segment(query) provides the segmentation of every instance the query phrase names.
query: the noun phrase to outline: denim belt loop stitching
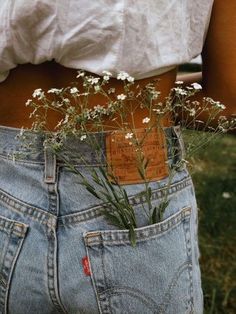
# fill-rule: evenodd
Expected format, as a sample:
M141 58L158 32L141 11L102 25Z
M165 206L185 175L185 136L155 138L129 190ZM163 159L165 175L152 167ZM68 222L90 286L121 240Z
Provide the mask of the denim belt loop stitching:
M44 152L45 163L44 166L44 182L47 183L56 183L56 156L49 147L45 147Z

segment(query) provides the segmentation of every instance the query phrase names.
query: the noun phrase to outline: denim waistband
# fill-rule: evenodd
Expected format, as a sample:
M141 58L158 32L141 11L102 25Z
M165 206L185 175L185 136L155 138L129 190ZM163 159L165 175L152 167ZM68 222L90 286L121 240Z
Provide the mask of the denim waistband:
M44 144L45 136L42 134L35 133L25 130L24 135L28 143L32 143L31 147L26 147L25 143L19 137L21 129L3 126L0 126L0 157L4 158L13 159L15 158L20 161L35 163L45 163L45 153ZM70 163L78 165L92 165L105 164L106 148L106 136L109 132L98 132L92 134L100 148L101 155L98 157L94 149L85 141L81 141L80 138L71 136L66 139L62 151L60 152L61 158L57 156L57 160L58 164L64 164L66 158L70 158ZM184 148L181 134L179 126L173 126L164 128L166 138L167 156L169 161L175 159L179 160L183 158ZM83 159L79 158L80 154L83 154Z

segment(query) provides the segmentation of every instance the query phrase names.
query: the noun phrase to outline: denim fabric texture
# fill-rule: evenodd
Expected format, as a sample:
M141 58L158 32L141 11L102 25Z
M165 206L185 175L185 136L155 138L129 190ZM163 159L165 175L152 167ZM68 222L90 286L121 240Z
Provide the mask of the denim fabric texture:
M197 239L197 209L192 181L186 169L182 167L175 175L170 186L167 187L168 177L150 184L152 191L152 203L158 206L167 192L170 203L165 211L163 221L149 226L143 210L144 199L137 194L144 189L143 183L124 186L135 209L138 223L136 247L131 247L127 230L118 230L106 220L102 212L103 204L86 190L79 182L79 178L49 151L43 151L41 138L36 139L36 151L20 156L15 161L11 156L12 152L23 150L16 136L20 130L0 126L0 314L52 314L57 313L80 314L116 314L120 313L145 314L157 313L176 314L203 314L202 292L198 259L199 255ZM71 141L63 152L83 174L89 177L89 167L97 167L93 154L81 141ZM85 166L75 157L77 151L84 151L89 165ZM177 145L181 156L183 147L181 137L178 132ZM179 129L172 128L167 136ZM102 144L102 136L98 135Z

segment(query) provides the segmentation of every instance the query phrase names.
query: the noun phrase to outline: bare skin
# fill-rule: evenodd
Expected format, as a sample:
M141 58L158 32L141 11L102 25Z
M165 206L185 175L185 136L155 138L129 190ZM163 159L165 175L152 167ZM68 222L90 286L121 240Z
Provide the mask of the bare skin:
M236 92L236 11L236 2L233 0L221 1L223 0L215 0L212 16L208 33L203 52L203 76L202 80L203 90L197 97L210 96L216 100L222 101L227 107L227 115L235 114ZM0 125L15 127L30 127L32 122L28 119L29 111L24 105L27 99L31 97L33 90L40 87L46 90L52 87L63 87L75 80L76 70L66 68L53 62L48 62L40 65L30 65L32 64L21 65L12 71L6 81L0 84ZM162 93L162 97L166 96L174 83L176 75L176 70L171 71L157 77L136 81L136 84L143 86L154 79L161 79L157 87ZM57 114L52 114L49 123L49 128L53 127L58 119ZM142 117L140 112L136 112L135 118L138 128L141 124ZM201 77L198 73L197 77L181 77L190 83ZM117 90L121 89L121 82L113 79L110 85L115 85ZM91 107L99 102L102 106L102 99L94 99L91 103Z
M32 122L29 118L30 108L25 107L25 102L32 96L32 92L37 88L41 88L46 91L52 87L59 88L67 86L72 82L77 81L78 83L78 89L82 90L82 78L76 79L77 71L73 69L66 68L54 62L48 62L38 65L27 64L18 66L16 69L12 70L7 80L0 84L0 125L15 127L19 128L23 127L27 128L31 126ZM167 96L176 79L176 68L170 71L161 75L150 78L135 81L135 87L138 83L142 87L153 81L157 80L158 88L161 92L161 96L160 100ZM142 126L142 120L145 116L144 110L136 110L134 114L135 125L137 128ZM123 82L112 78L106 88L115 87L118 94L122 92ZM50 112L48 128L52 129L61 117L58 116L56 112ZM90 100L90 105L92 108L96 104L105 105L105 98L98 95ZM132 103L128 104L132 107Z
M198 100L205 96L211 96L214 100L218 100L227 106L224 115L230 116L236 113L236 39L236 2L233 0L221 1L223 0L215 0L214 2L212 14L208 32L202 54L203 64L203 72L194 74L180 76L177 78L183 80L187 84L198 81L202 83L203 88L202 92L198 94Z

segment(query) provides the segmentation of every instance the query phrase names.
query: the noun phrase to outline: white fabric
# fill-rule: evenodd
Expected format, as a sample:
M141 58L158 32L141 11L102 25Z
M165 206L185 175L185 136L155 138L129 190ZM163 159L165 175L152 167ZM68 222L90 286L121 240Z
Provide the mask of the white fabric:
M59 63L67 67L86 70L101 75L103 70L108 70L115 75L120 71L126 71L136 79L147 77L162 73L175 66L190 60L201 52L210 16L213 0L53 0L0 0L0 82L6 78L10 70L19 64L30 63L37 64L54 59Z

